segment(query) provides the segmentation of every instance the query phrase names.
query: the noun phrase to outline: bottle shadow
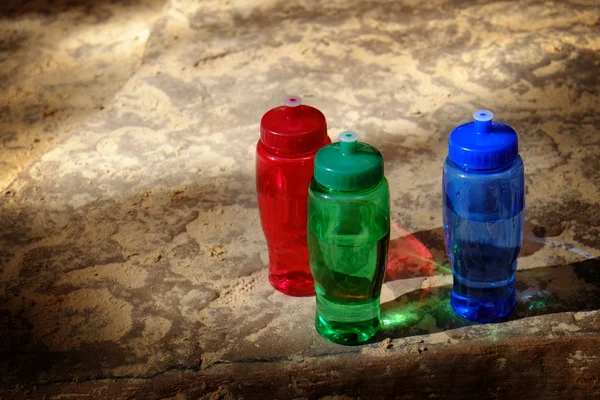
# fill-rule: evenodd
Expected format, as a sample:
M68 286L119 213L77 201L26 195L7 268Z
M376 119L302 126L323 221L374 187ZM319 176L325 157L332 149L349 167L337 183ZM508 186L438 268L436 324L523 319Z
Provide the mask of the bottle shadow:
M442 227L413 233L409 232L394 222L391 229L403 236L389 242L388 261L386 269L385 281L389 282L397 280L428 276L452 274L444 243L444 233ZM520 257L527 257L533 255L544 247L544 241L534 234L538 227L530 222L525 222L524 239L521 250Z
M443 231L442 227L435 229L411 233L406 231L395 223L392 223L392 229L403 236L390 241L388 252L388 261L386 269L385 281L388 282L404 279L450 273L447 256L445 251Z
M600 258L593 258L575 263L522 270L516 270L517 305L506 321L517 320L534 316L562 312L574 312L600 309ZM455 313L450 304L451 285L428 288L412 291L381 305L382 329L373 341L380 341L386 338L401 338L410 336L435 333L475 324Z

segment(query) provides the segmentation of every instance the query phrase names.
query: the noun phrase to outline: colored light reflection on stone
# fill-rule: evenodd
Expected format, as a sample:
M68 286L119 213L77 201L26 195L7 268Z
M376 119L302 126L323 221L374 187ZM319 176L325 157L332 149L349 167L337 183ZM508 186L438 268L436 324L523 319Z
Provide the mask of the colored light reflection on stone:
M386 281L391 281L419 276L430 276L435 274L437 265L434 260L434 258L429 250L419 239L396 223L392 221L391 228L397 233L401 235L400 237L391 241L388 254L388 262L386 272Z
M441 264L434 261L432 263L438 271L445 275L451 275L452 273L452 269L451 269L449 264Z
M400 309L396 310L391 310L388 312L382 312L381 317L382 329L396 329L407 328L413 325L418 322L421 318L417 309L416 304L408 304Z
M529 305L528 308L529 311L532 311L545 308L547 306L545 302L540 300Z
M464 325L466 320L463 321L458 315L453 312L449 302L450 290L447 288L427 288L409 293L391 302L382 305L381 319L382 329L388 331L409 329L414 328L418 331L423 332L435 331Z

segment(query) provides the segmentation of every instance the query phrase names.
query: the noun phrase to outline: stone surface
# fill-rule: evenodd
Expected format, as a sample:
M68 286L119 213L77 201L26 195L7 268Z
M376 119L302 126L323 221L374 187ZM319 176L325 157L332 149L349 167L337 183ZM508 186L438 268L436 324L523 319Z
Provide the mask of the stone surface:
M3 201L0 207L0 277L1 396L5 398L83 397L120 398L319 398L336 395L357 398L459 398L458 383L465 385L464 397L588 398L600 394L600 270L599 130L600 7L597 1L572 0L563 2L418 1L214 1L170 0L161 10L158 2L97 2L82 8L35 2L2 7L2 90L6 90L2 116ZM287 93L299 94L326 114L331 136L351 128L382 151L391 188L393 229L387 277L382 296L383 332L370 345L344 348L324 341L313 330L314 298L290 298L272 290L267 281L267 254L258 217L254 187L254 153L260 117ZM487 108L518 130L527 177L527 227L518 272L519 304L509 322L485 326L472 325L454 315L448 305L451 276L443 248L440 186L448 132L479 108ZM76 127L73 119L44 123L45 104L70 113L69 99L55 98L62 89L80 93L85 122ZM13 57L34 62L41 53L40 64L66 56L71 70L36 80L36 72L12 63ZM32 152L28 142L40 130L57 139ZM13 92L39 105L29 123ZM63 88L52 86L56 76L68 78ZM132 36L142 42L150 31L142 53ZM124 35L122 41L111 35L115 28ZM106 78L96 77L93 71L109 71ZM150 16L160 9L161 15L152 25Z
M139 66L152 23L159 17L163 0L100 1L88 0L3 0L0 4L0 169L0 190L2 190L32 163L71 134L75 128L97 111L103 109Z

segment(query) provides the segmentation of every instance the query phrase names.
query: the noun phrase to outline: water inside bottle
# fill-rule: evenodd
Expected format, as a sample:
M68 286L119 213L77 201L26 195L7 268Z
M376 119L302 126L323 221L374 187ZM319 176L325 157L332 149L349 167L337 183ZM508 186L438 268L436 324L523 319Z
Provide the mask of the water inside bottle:
M317 294L316 328L322 336L337 343L354 344L364 342L374 335L379 328L379 301L382 281L385 273L389 236L389 232L377 240L353 245L327 242L310 233L308 238L310 247L314 249L314 255L311 259L311 269L315 282L315 290Z
M523 211L511 218L484 222L459 216L450 209L446 209L446 225L448 252L453 271L454 281L452 296L452 304L458 313L468 318L484 322L498 320L509 314L516 302L516 295L514 287L516 263L521 247L522 237Z

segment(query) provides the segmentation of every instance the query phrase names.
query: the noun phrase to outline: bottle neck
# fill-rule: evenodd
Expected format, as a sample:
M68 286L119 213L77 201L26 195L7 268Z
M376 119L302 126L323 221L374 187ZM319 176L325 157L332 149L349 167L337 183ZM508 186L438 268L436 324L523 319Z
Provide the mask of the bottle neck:
M460 165L456 163L448 156L448 162L452 164L456 168L466 172L477 174L492 174L502 172L507 170L511 168L514 164L516 160L511 163L497 168L487 169L480 169L470 168Z
M361 190L353 191L343 191L330 188L321 184L313 177L313 181L315 188L321 192L329 194L339 194L346 195L351 194L362 195L372 191L378 187L382 181L380 181L376 184L370 187Z
M327 136L324 141L317 147L307 152L299 153L288 153L284 152L265 146L261 140L258 141L258 146L265 152L272 156L280 158L291 159L297 159L309 157L314 156L319 149L326 144L331 143Z

